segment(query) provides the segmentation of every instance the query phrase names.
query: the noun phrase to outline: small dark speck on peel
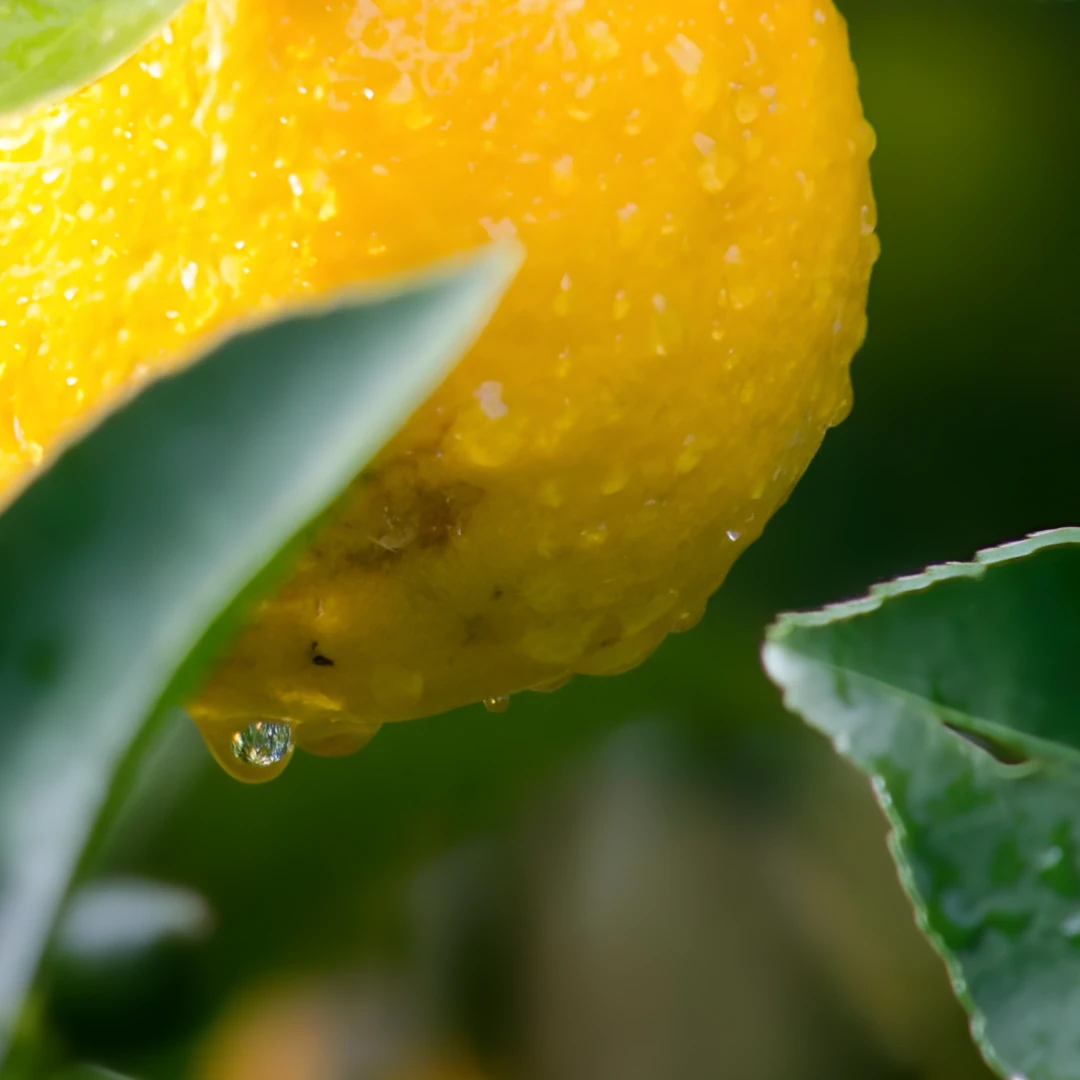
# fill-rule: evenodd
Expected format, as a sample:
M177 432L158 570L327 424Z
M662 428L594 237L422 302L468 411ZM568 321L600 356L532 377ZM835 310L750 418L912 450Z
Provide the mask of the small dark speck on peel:
M318 641L313 641L310 647L313 654L312 661L316 666L328 667L333 666L335 662L330 658L316 651L318 648Z

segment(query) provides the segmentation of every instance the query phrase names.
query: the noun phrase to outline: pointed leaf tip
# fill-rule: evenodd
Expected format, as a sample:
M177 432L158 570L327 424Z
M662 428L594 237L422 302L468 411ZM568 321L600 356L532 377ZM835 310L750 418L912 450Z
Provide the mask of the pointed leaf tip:
M0 1062L26 990L97 819L124 795L132 761L164 714L161 706L196 677L236 618L235 599L276 565L305 526L325 510L442 379L484 326L521 261L521 248L511 243L368 289L349 289L314 308L299 308L282 321L257 323L219 339L204 358L152 384L75 440L0 515L0 881Z
M118 65L149 39L182 6L183 0L36 0L5 5L0 23L0 114L20 110L76 89Z

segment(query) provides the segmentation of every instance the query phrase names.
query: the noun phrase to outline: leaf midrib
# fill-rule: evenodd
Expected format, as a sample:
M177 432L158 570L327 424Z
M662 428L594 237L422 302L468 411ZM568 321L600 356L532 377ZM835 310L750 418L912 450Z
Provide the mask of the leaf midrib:
M1058 758L1068 765L1080 768L1080 751L1063 743L1033 735L1015 727L929 699L916 692L860 670L800 650L785 640L791 631L803 628L793 617L789 617L784 629L784 639L769 638L766 647L784 650L823 669L857 680L917 704L922 711L946 716L957 721L956 726L972 733L1029 751L1029 756L1042 764ZM1019 779L1032 771L1028 764L1008 765L995 759L991 754L981 751L991 764L1000 770L1003 777ZM818 624L811 629L818 630L834 624Z

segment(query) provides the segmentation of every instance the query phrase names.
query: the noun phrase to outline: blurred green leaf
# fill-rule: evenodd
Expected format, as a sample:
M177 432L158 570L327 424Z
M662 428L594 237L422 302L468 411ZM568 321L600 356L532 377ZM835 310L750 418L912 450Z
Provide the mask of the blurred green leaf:
M875 792L892 825L891 847L922 927L945 959L958 994L971 1014L973 1032L989 1062L1005 1076L1042 1080L1080 1080L1080 714L1080 529L1063 529L982 553L972 564L950 564L876 588L868 598L807 614L782 616L769 632L763 655L767 671L784 692L786 704L831 738L838 751L870 775Z
M50 1074L49 1080L129 1080L121 1074L108 1069L84 1064L67 1067L61 1072Z
M41 1008L37 1030L21 1029L25 1076L35 1077L41 1073L41 1058L52 1047L62 1047L65 1059L107 1062L129 1068L132 1060L117 1056L118 1046L134 1052L156 1038L184 1037L199 1021L199 1012L191 1006L191 988L202 984L204 963L217 922L208 900L195 890L130 876L92 876L73 892L54 930L43 981L44 997L35 1002ZM11 1080L19 1078L19 1048L9 1054ZM24 1020L34 1009L29 1005Z
M135 878L106 878L88 882L75 892L66 906L56 932L55 949L67 962L84 966L107 964L151 951L163 942L201 940L211 934L214 918L208 903L198 892L178 886Z
M241 607L235 599L280 566L285 553L442 378L484 323L517 267L517 248L500 247L417 278L339 295L326 307L296 311L287 321L260 326L221 342L200 362L152 385L70 448L0 516L0 973L0 1058L66 890L95 826L130 786L132 766L169 703L186 691L235 625Z
M12 111L75 88L112 68L133 52L181 6L184 0L0 0L0 113Z

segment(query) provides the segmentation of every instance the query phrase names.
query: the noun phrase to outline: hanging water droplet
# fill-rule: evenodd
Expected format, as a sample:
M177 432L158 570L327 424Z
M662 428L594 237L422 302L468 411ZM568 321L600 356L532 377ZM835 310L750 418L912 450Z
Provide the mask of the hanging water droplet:
M281 774L292 759L294 750L292 723L287 720L258 719L242 727L234 727L220 721L196 718L196 722L211 753L227 774L240 781L255 784L268 782Z
M495 713L504 713L508 708L510 703L510 699L509 695L502 695L483 699L483 703L488 712Z
M253 722L242 730L234 733L231 738L233 755L239 760L249 765L264 768L279 764L293 752L292 727L288 722L260 720Z

